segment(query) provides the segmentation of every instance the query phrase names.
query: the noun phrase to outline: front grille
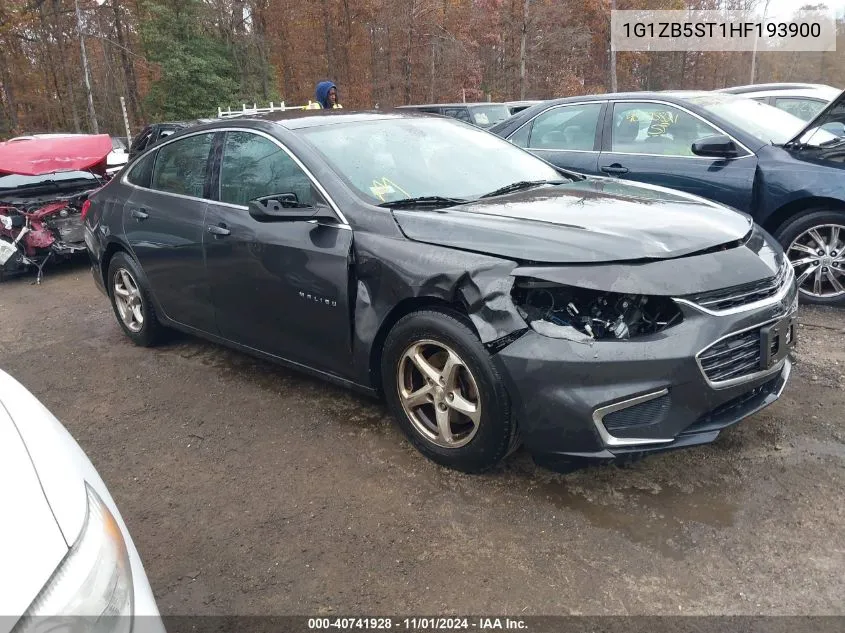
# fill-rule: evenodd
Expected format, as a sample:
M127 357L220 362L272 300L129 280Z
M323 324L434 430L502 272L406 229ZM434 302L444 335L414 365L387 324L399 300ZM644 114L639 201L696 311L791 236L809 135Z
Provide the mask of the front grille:
M688 295L681 297L704 308L717 312L739 307L772 297L777 294L784 284L791 282L793 274L791 265L786 259L777 274L766 279L718 290Z
M610 432L628 429L633 427L650 425L662 421L670 407L670 398L667 394L640 404L607 414L602 419L605 428Z
M761 356L761 337L760 328L756 328L724 339L714 344L701 353L699 359L702 369L709 380L713 382L725 381L749 375L759 371Z

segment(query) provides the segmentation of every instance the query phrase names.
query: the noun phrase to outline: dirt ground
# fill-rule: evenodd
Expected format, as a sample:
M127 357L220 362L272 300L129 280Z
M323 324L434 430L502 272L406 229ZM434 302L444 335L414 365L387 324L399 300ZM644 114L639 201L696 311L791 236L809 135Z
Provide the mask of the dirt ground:
M141 553L162 614L486 614L843 614L845 589L845 311L802 308L798 363L780 402L723 434L715 444L651 457L628 468L595 467L564 476L542 470L521 450L496 472L481 476L462 475L431 464L408 445L378 402L187 336L153 350L137 348L123 336L108 305L84 264L49 271L41 287L20 279L0 284L0 366L26 385L65 423L96 465L120 507Z

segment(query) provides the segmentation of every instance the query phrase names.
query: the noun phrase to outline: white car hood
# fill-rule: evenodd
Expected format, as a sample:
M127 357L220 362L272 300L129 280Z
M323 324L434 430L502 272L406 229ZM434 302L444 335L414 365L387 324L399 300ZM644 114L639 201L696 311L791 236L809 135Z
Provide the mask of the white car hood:
M42 486L25 445L2 401L5 392L2 375L0 373L0 482L0 512L3 518L0 523L0 616L13 616L0 618L0 633L14 624L15 616L19 616L27 609L68 551L68 546L45 496Z

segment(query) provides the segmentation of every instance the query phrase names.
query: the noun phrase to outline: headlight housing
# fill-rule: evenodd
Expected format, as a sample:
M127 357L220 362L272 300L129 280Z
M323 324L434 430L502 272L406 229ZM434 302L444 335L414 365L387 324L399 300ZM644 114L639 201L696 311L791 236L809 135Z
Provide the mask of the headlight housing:
M657 333L678 324L684 319L676 303L667 297L616 293L575 287L529 278L517 278L512 290L512 298L520 314L533 329L542 335L581 342L626 339Z
M127 548L120 527L112 514L93 488L86 483L87 509L86 517L81 533L56 570L14 628L12 633L36 633L59 630L65 633L84 631L91 633L127 633L131 630L134 594L131 569Z

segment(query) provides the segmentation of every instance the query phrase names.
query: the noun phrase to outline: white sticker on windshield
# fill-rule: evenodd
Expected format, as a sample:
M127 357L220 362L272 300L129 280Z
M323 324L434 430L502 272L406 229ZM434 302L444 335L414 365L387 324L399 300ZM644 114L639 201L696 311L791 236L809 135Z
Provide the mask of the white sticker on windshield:
M481 112L474 115L476 123L481 125L485 125L490 123L489 119L486 113Z

